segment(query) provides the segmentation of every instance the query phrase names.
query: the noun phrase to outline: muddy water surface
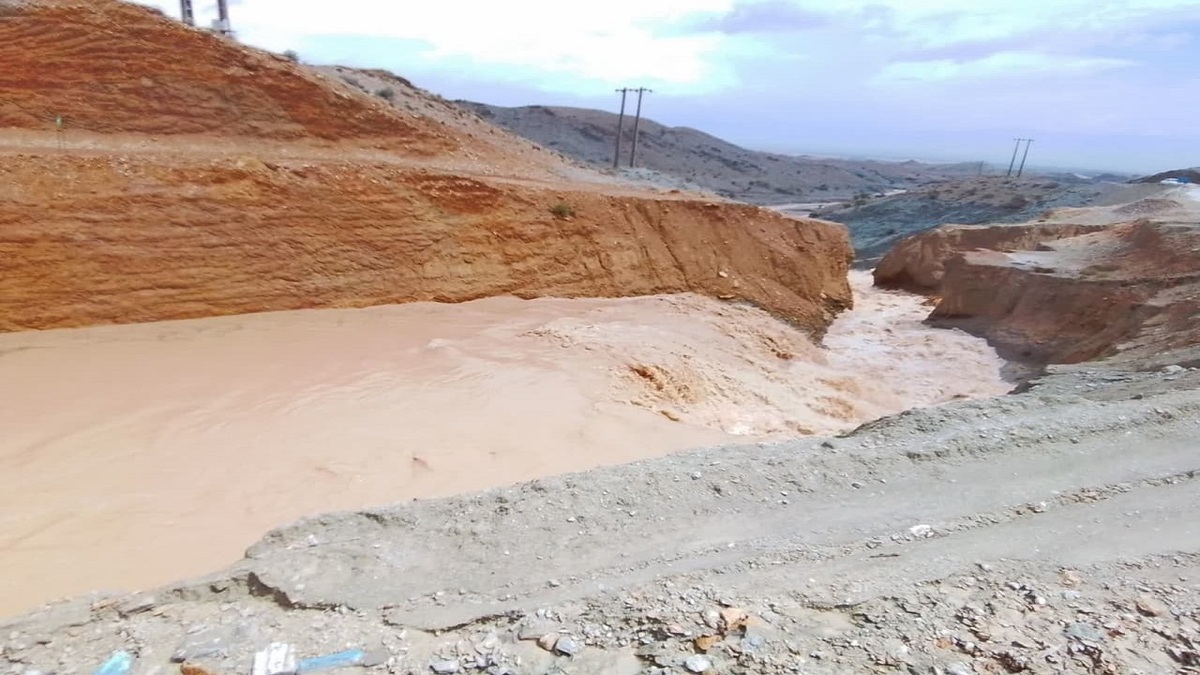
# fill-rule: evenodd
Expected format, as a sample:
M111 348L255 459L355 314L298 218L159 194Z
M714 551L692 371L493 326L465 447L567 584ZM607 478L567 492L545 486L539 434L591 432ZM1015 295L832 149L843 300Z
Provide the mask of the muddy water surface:
M98 589L136 589L210 571L232 562L267 529L304 515L448 494L663 454L685 448L807 433L832 433L902 409L1006 391L997 357L980 340L919 324L928 309L914 296L873 291L864 275L855 278L859 307L838 320L821 349L790 327L757 310L690 295L611 300L490 299L459 305L416 304L356 310L318 310L147 324L0 335L0 616L22 611L55 597Z

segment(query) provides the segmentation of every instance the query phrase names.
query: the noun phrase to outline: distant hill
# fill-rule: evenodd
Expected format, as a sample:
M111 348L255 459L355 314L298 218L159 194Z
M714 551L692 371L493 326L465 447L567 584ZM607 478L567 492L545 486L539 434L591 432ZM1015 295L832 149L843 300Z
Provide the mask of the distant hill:
M796 157L746 149L697 130L684 127L668 127L648 119L641 120L637 166L680 179L692 185L731 198L764 205L773 205L799 202L818 203L849 200L860 194L877 194L899 189L910 189L934 180L961 179L978 173L979 164L926 164L913 161L893 162ZM565 155L604 168L612 165L618 118L617 114L584 108L533 106L508 108L467 101L455 101L486 120ZM632 140L632 118L626 117L621 165L627 166Z
M1200 167L1194 167L1192 168L1167 171L1144 177L1131 181L1134 183L1158 183L1164 180L1173 179L1186 181L1195 184L1200 184Z

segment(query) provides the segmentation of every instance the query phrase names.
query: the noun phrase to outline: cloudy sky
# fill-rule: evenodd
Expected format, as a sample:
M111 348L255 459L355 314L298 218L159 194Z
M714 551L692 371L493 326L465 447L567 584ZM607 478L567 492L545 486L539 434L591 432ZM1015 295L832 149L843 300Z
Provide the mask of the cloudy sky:
M1014 136L1034 137L1031 165L1150 171L1200 164L1200 0L503 0L230 0L234 27L242 41L273 50L295 49L306 62L387 68L449 98L464 98L502 105L575 105L616 110L616 86L650 86L644 114L666 124L694 127L750 147L781 152L1007 163ZM195 0L199 20L215 18L215 0ZM177 0L139 0L176 15Z

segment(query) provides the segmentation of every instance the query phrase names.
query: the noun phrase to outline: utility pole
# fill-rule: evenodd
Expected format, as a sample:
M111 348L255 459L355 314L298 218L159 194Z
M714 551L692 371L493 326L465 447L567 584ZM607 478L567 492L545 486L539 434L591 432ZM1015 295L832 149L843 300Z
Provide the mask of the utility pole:
M217 0L218 15L217 30L221 35L226 36L232 35L232 31L227 4L227 0Z
M1015 139L1016 142L1008 170L1005 177L1011 177L1016 162L1016 158L1019 151L1020 145L1024 139L1020 138Z
M183 23L190 26L195 26L194 17L193 4L192 0L181 0L181 19Z
M1017 178L1020 178L1023 172L1024 167L1029 153L1030 146L1035 139L1025 139L1026 143L1024 154L1021 161L1020 166L1017 173Z
M630 167L634 168L639 136L640 117L643 93L653 93L653 90L641 87L636 90L638 94L637 109L636 113L633 139L630 162Z
M616 137L616 145L613 163L613 168L617 169L619 165L621 147L623 130L623 122L625 111L627 93L632 90L629 88L622 88L615 91L621 94L621 104Z

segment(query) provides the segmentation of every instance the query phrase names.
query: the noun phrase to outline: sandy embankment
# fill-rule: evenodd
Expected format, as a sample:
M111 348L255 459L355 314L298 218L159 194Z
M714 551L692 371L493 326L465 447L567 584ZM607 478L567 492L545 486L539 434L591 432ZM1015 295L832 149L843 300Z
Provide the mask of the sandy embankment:
M458 305L416 304L356 310L322 310L0 335L0 380L5 381L0 419L0 614L19 612L51 598L98 588L137 588L209 571L234 560L267 529L306 514L461 492L752 437L836 432L885 414L960 397L1001 393L1000 362L981 340L920 325L927 310L915 296L874 291L865 275L855 277L859 307L837 321L821 350L800 332L760 311L690 295L610 300L490 299Z

